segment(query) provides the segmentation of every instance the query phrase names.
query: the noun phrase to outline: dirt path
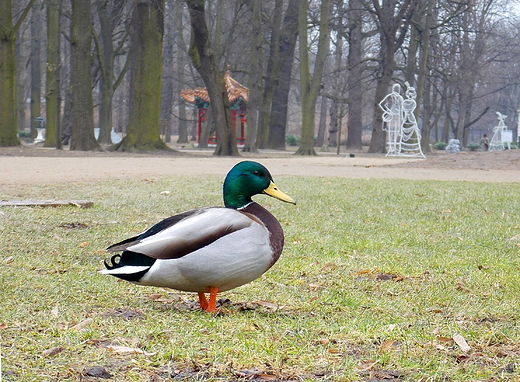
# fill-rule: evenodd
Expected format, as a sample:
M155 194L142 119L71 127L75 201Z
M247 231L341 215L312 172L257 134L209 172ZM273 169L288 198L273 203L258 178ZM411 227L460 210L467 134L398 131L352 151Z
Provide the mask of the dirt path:
M187 150L177 155L148 155L109 153L90 153L61 151L26 146L19 148L0 148L0 185L31 184L47 184L65 182L81 182L102 181L114 179L137 179L167 177L182 175L214 175L223 176L238 161L246 159L255 159L264 164L275 177L282 175L311 175L327 177L454 180L497 182L520 182L520 150L513 150L497 152L446 154L433 154L424 159L388 157L378 154L357 154L353 159L347 155L336 156L331 153L322 153L315 157L297 157L288 153L265 153L245 156L241 158L213 157L210 152L201 152L197 150Z

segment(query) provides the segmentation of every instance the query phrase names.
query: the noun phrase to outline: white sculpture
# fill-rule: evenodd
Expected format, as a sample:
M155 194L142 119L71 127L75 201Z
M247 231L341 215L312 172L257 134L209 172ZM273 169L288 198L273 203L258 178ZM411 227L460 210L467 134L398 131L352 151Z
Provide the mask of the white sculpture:
M396 156L400 154L401 130L403 122L403 118L402 107L404 100L400 94L401 88L399 84L394 84L392 88L392 93L389 94L378 104L383 111L383 131L387 131L387 143L388 145L387 156Z
M387 156L404 156L425 157L422 151L420 142L421 138L420 131L414 113L414 111L417 105L415 100L416 96L416 92L414 88L410 86L408 82L405 82L407 88L405 93L406 100L400 94L401 88L399 84L394 84L392 88L392 93L389 94L378 104L383 111L383 130L387 132L387 141L388 147Z
M505 150L505 145L506 143L509 150L510 148L510 144L512 141L512 131L507 129L507 127L504 122L507 116L500 113L501 112L496 112L499 121L498 125L493 128L494 133L490 142L489 149L490 151L497 150Z
M456 139L450 139L449 142L448 146L446 148L446 153L451 154L460 152L460 140Z

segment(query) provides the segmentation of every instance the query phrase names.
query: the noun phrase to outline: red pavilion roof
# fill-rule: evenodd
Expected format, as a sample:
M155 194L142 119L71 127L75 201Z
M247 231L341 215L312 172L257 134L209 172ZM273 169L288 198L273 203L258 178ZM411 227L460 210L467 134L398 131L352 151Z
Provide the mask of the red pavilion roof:
M229 70L226 70L224 77L225 85L230 103L233 103L241 97L247 104L248 100L248 88L247 88L229 76ZM187 102L192 103L196 103L197 98L205 102L210 102L208 92L206 88L198 87L192 90L188 89L181 90L180 94L183 99Z

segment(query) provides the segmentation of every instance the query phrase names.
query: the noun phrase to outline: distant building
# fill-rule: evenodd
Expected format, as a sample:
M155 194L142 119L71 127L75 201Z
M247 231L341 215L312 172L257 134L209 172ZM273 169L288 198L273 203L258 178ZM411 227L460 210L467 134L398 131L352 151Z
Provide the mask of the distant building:
M248 89L229 76L229 69L225 74L224 79L229 101L231 105L233 123L235 130L236 140L239 145L243 145L245 141L245 127L247 120ZM203 123L206 117L207 111L210 105L210 101L207 89L198 87L192 90L186 89L181 90L180 95L188 103L194 104L198 111L197 126L197 141L199 144L201 136ZM214 132L209 135L208 144L216 144L217 137Z

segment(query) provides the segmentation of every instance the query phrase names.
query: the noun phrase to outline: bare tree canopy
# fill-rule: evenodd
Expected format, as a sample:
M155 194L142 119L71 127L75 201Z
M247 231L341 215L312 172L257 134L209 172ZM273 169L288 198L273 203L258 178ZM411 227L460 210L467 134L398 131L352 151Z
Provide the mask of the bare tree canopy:
M215 142L215 155L240 155L236 144L244 143L244 152L268 149L285 150L287 144L296 145L298 154L315 154L315 144L357 151L386 152L381 110L377 106L394 84L410 83L417 91L415 117L421 130L421 142L424 152L428 153L433 142L458 138L464 145L479 142L484 133L490 135L496 123L494 111L507 115L509 127L516 126L520 107L520 82L516 73L520 62L520 13L517 0L340 0L303 2L296 0L237 1L169 0L107 1L50 0L37 3L33 0L4 0L0 5L0 146L20 145L19 135L29 142L35 137L35 118L42 115L46 124L45 146L60 148L62 141L73 150L97 150L110 147L120 150L141 151L168 149L175 141L201 148ZM248 87L247 115L239 114L227 97L224 78L227 69L234 79ZM185 103L180 94L183 89L201 88L207 89L211 102ZM245 138L237 134L245 125L247 133Z

